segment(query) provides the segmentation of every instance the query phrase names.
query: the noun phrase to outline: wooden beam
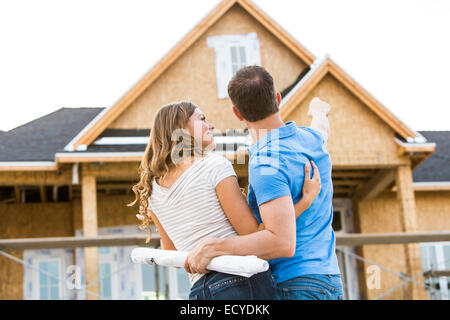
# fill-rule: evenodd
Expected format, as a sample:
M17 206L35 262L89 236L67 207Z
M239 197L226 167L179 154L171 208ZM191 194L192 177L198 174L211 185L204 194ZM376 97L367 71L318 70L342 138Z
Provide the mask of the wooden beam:
M47 201L47 196L46 187L42 185L40 187L40 191L41 201L44 203L48 202Z
M373 170L359 171L348 170L346 171L332 171L332 178L359 178L369 178L373 175L374 171Z
M82 174L96 176L97 180L100 181L122 180L137 181L139 178L138 173L139 163L129 162L125 162L123 163L101 163L97 164L87 163L82 164Z
M28 185L33 185L37 186L42 185L70 185L72 180L71 174L71 170L65 168L61 168L61 170L52 172L0 172L0 186Z
M393 183L395 178L395 171L390 169L382 170L378 173L373 176L369 181L356 191L355 197L361 201L370 200L375 198L382 192L387 189L389 185Z
M111 246L145 246L158 247L160 243L160 239L159 235L153 235L149 244L144 243L148 235L129 235L125 236L110 235L106 236L86 237L61 237L39 238L11 239L0 239L0 250L26 250L51 249L74 248L79 248Z
M450 270L430 270L426 272L425 272L424 276L427 277L439 278L440 277L450 277Z
M81 248L92 247L115 246L145 246L158 247L160 240L159 235L153 234L149 244L144 243L148 235L137 234L124 236L113 235L90 237L61 237L39 238L0 239L0 250L52 249L63 248ZM421 243L430 242L450 241L450 231L423 231L411 233L384 233L360 234L336 233L336 245L341 246L384 245L391 244Z
M359 179L351 180L347 179L343 180L333 179L333 185L336 186L357 186L367 181L368 180L363 180Z
M399 166L396 171L395 178L397 189L397 196L400 206L400 219L402 231L407 233L412 232L417 232L418 227L415 198L413 186L412 171L410 166ZM418 244L405 244L406 268L406 273L408 277L412 277L417 274L420 274L422 270L422 265L420 249ZM409 299L422 299L427 297L426 292L415 284L411 283L407 285L407 293ZM418 281L422 281L419 278Z
M19 187L18 186L14 186L14 191L16 203L21 203L21 191Z
M82 190L82 211L83 233L83 237L98 237L97 207L96 177L91 175L83 175L81 188ZM84 248L85 274L86 286L98 279L98 248ZM92 292L99 295L99 284L97 283L89 287ZM87 299L98 299L94 296L87 294Z

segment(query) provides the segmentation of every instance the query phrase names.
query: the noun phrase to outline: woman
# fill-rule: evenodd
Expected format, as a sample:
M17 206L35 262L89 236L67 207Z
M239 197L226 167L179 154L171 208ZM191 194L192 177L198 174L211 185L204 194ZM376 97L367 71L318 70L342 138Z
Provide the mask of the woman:
M230 162L220 155L206 152L215 148L212 132L214 126L209 124L199 108L190 102L182 102L164 106L156 115L150 136L150 140L140 166L140 181L132 188L137 197L131 206L140 200L140 208L138 218L142 221L141 228L150 228L150 221L154 222L160 235L162 249L171 250L191 251L200 240L211 237L218 238L250 234L264 227L258 224L241 192L236 175ZM215 272L204 274L189 274L191 285L190 299L276 299L276 288L270 270L248 278ZM305 165L305 182L303 188L304 196L295 206L297 217L306 210L320 191L320 179L317 169L314 164L314 177L310 180L309 167Z

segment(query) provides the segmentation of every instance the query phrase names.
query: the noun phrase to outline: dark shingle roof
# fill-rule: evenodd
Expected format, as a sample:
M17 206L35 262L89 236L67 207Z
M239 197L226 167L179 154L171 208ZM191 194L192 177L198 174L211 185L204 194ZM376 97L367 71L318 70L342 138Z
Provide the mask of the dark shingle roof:
M429 182L450 181L450 131L421 131L420 133L430 142L436 143L436 151L413 171L413 178L414 182Z
M104 109L102 108L63 108L2 134L0 140L0 161L54 161L55 153L63 149L92 119Z

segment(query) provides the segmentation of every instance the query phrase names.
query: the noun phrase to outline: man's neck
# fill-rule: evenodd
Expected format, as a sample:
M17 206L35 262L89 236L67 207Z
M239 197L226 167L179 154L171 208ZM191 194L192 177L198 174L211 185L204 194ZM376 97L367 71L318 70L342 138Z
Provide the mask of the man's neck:
M247 122L247 125L252 138L252 142L255 143L271 131L285 126L285 124L282 120L279 112L278 112L264 119L260 120L256 122Z

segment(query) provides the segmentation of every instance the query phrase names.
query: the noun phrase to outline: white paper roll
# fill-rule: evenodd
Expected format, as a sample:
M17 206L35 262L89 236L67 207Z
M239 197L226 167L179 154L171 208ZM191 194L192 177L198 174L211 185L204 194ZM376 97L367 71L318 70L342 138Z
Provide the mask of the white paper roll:
M227 255L213 258L206 268L209 270L219 272L247 277L250 277L255 274L267 271L269 268L268 262L255 256L235 256ZM163 266L182 268L186 259L188 252L165 250L146 248L134 248L131 253L131 258L134 263L155 264Z

